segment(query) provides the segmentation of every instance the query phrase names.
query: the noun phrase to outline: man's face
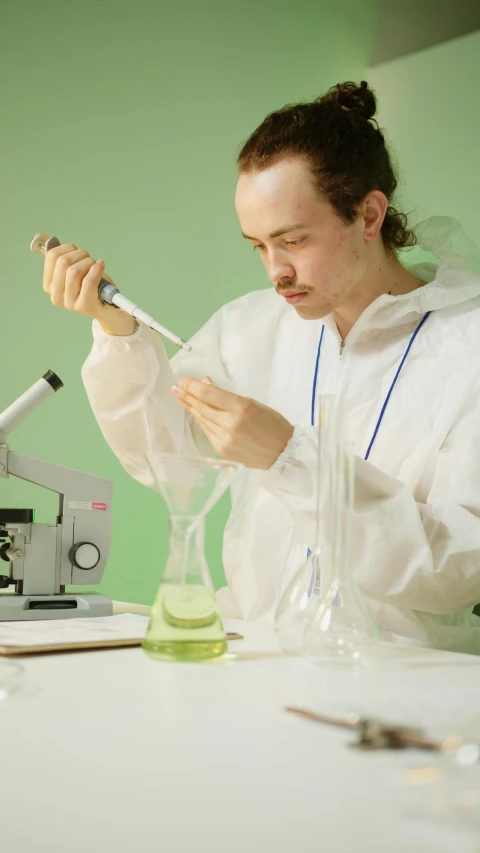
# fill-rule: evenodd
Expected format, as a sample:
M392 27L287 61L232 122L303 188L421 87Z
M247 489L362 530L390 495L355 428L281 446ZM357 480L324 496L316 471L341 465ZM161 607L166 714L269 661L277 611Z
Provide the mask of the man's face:
M353 224L347 225L338 217L331 205L320 197L313 183L313 178L305 161L298 157L281 160L261 171L241 174L238 181L236 195L236 207L243 235L255 246L261 257L268 275L279 295L284 296L303 319L323 318L350 297L367 273L367 261L364 236L364 220L361 214Z

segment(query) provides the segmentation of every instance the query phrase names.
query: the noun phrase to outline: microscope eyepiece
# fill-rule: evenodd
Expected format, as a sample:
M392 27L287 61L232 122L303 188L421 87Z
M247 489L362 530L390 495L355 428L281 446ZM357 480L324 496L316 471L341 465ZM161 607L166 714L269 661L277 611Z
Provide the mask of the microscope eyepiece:
M63 383L59 377L53 372L53 371L49 370L41 377L47 381L54 391L56 391L63 387Z

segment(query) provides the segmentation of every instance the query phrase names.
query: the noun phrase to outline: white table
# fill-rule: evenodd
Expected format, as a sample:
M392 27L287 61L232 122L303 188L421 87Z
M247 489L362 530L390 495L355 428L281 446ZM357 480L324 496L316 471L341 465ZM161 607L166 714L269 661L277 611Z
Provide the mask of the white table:
M361 686L321 672L305 661L282 657L269 626L226 621L226 629L244 632L245 640L229 644L238 657L201 665L154 662L140 648L25 657L20 662L25 668L26 693L0 703L0 851L7 853L181 853L192 850L216 853L443 853L480 850L480 840L473 833L404 815L402 770L421 761L416 751L362 753L347 747L352 734L313 723L284 712L285 703L326 707L336 691L359 693L372 703L389 685L415 708L421 700L440 704L444 720L450 695L454 706L473 703L472 713L480 711L480 659L419 649L400 653L411 665L394 669Z

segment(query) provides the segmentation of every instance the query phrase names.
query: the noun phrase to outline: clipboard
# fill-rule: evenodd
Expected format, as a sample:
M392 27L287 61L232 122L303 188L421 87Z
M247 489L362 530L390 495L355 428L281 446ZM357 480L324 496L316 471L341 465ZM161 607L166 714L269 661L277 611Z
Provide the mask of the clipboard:
M28 620L9 622L0 622L0 656L15 656L73 651L82 651L121 648L140 646L143 642L149 622L149 616L128 613L123 613L105 617L91 617L56 620ZM227 633L227 639L243 639L242 635L235 633Z

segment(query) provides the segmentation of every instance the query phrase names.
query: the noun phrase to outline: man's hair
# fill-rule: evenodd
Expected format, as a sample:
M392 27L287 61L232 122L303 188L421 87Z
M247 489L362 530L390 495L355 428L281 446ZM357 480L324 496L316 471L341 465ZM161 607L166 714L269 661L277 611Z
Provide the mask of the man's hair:
M407 216L399 212L389 203L398 184L383 134L374 118L376 111L376 97L366 82L362 81L359 87L353 82L338 84L313 102L288 105L268 115L241 148L237 161L240 173L248 173L260 171L287 157L302 157L308 164L318 191L332 206L340 218L347 224L353 223L358 215L358 207L365 196L372 190L380 190L387 197L389 204L381 230L384 245L390 251L414 245L416 241L414 233L407 228Z

